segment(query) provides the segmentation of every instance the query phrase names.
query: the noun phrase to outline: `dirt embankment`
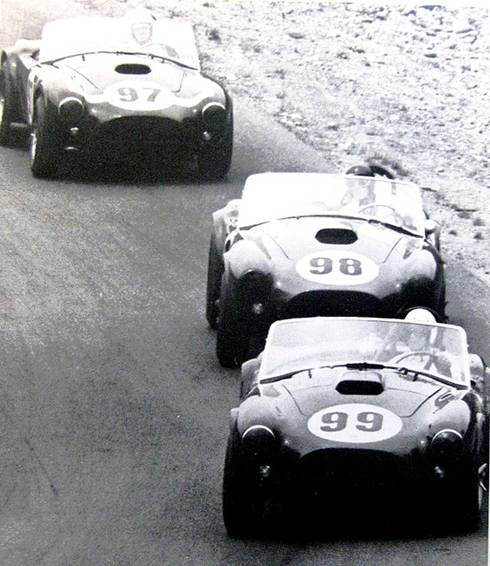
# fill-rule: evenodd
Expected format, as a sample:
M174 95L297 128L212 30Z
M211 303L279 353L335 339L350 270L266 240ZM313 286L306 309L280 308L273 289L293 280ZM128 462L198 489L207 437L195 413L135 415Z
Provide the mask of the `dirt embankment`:
M184 18L194 23L204 68L210 75L222 79L234 96L251 101L325 156L325 171L342 171L355 163L374 162L390 166L400 176L414 181L427 188L425 195L431 214L443 224L442 246L446 257L459 259L490 285L490 200L488 196L490 189L490 21L487 9L474 7L451 8L440 6L389 5L291 0L224 0L206 1L184 0L77 0L79 7L109 15L120 15L129 9L146 7L162 15Z

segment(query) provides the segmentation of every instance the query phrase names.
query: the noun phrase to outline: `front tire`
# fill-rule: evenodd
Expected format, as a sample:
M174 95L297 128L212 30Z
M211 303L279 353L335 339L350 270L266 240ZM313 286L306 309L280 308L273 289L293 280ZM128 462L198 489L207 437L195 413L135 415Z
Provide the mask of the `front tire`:
M475 532L481 525L483 502L484 492L482 480L478 469L475 465L468 473L464 474L456 487L455 492L454 509L456 512L456 527L461 530L467 532Z
M222 180L227 174L231 166L233 146L233 129L231 125L228 130L221 139L214 142L212 141L208 142L199 149L197 156L197 160L199 175L203 180L212 181Z
M238 539L248 538L260 534L263 523L265 505L265 501L258 482L248 474L246 468L240 460L237 453L237 447L233 441L233 433L229 436L226 452L223 478L222 507L224 524L229 536Z
M60 137L55 118L51 115L41 95L35 100L35 109L29 149L31 170L34 177L43 178L51 178L56 174L61 158L61 144Z
M223 275L221 285L218 323L217 330L216 353L220 365L225 368L238 368L243 362L247 360L250 346L250 337L241 328L240 322L237 318L236 309L233 303L229 284L226 280L225 275Z
M214 330L216 330L218 326L219 309L218 302L220 294L221 280L224 270L223 261L218 252L215 231L213 230L210 241L208 261L207 286L206 303L206 318L210 327Z
M248 358L249 344L249 340L242 335L232 330L230 331L219 322L217 331L216 354L219 362L222 367L231 369L240 367L240 365Z
M0 145L4 146L9 145L11 136L11 127L14 110L14 102L12 89L7 69L6 69L4 64L0 70Z
M478 467L473 465L460 473L458 478L451 482L451 485L444 489L439 495L437 508L439 508L438 516L442 518L444 527L451 531L466 532L473 532L477 530L481 524L484 490Z

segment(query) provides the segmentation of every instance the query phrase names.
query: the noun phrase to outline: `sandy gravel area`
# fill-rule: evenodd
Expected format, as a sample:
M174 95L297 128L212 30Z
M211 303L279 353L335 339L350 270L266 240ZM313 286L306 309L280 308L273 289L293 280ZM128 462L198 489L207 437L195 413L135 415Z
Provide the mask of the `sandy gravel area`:
M325 156L325 172L342 171L356 163L377 163L389 166L400 176L426 186L425 197L433 217L443 224L442 248L446 258L463 260L476 275L490 285L490 201L488 197L490 189L490 20L487 10L481 7L421 7L409 2L401 5L294 0L74 0L81 10L97 11L107 15L120 15L129 9L147 7L162 15L184 18L194 24L205 72L223 81L233 95L253 103Z

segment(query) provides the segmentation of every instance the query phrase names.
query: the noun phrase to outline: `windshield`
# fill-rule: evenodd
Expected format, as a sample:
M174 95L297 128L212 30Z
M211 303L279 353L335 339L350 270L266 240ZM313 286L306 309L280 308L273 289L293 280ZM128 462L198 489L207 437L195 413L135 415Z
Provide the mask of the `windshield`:
M134 19L86 16L52 21L46 24L43 29L39 59L42 63L74 55L98 51L116 51L149 53L175 60L193 68L199 69L199 61L192 27L188 23L167 19L138 21Z
M272 325L267 339L260 370L261 379L338 363L348 363L365 361L411 369L437 375L453 382L465 384L469 382L469 367L465 332L461 328L451 325L414 323L401 320L370 319L339 317L315 317L280 321Z
M243 228L283 218L316 215L346 216L378 221L402 228L416 235L423 236L425 219L420 189L415 184L379 178L309 173L267 173L250 176L246 182L240 207L239 226Z

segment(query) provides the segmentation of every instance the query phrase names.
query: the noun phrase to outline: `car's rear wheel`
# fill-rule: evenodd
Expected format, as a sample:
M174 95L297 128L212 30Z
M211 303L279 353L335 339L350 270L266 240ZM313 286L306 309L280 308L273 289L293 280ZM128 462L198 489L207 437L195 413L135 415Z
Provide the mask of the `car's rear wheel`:
M218 252L215 231L213 230L210 241L208 261L207 286L206 303L206 317L210 327L216 331L218 324L219 307L218 304L220 294L221 280L223 273L223 261Z
M32 173L35 177L42 178L51 178L56 174L61 158L61 143L55 117L51 115L43 100L42 96L38 96L35 102L34 117L31 133L29 152L30 154L30 164Z
M222 502L223 518L226 529L230 537L240 539L259 535L262 529L266 503L258 480L247 474L247 470L239 458L233 440L233 435L230 435L226 451L223 481Z
M197 162L199 175L202 179L212 181L224 179L230 168L232 159L233 141L233 131L231 126L224 136L215 142L211 141L203 145L199 150L197 156Z
M10 141L12 119L13 115L14 106L13 94L9 77L4 65L0 70L0 145L8 145Z

